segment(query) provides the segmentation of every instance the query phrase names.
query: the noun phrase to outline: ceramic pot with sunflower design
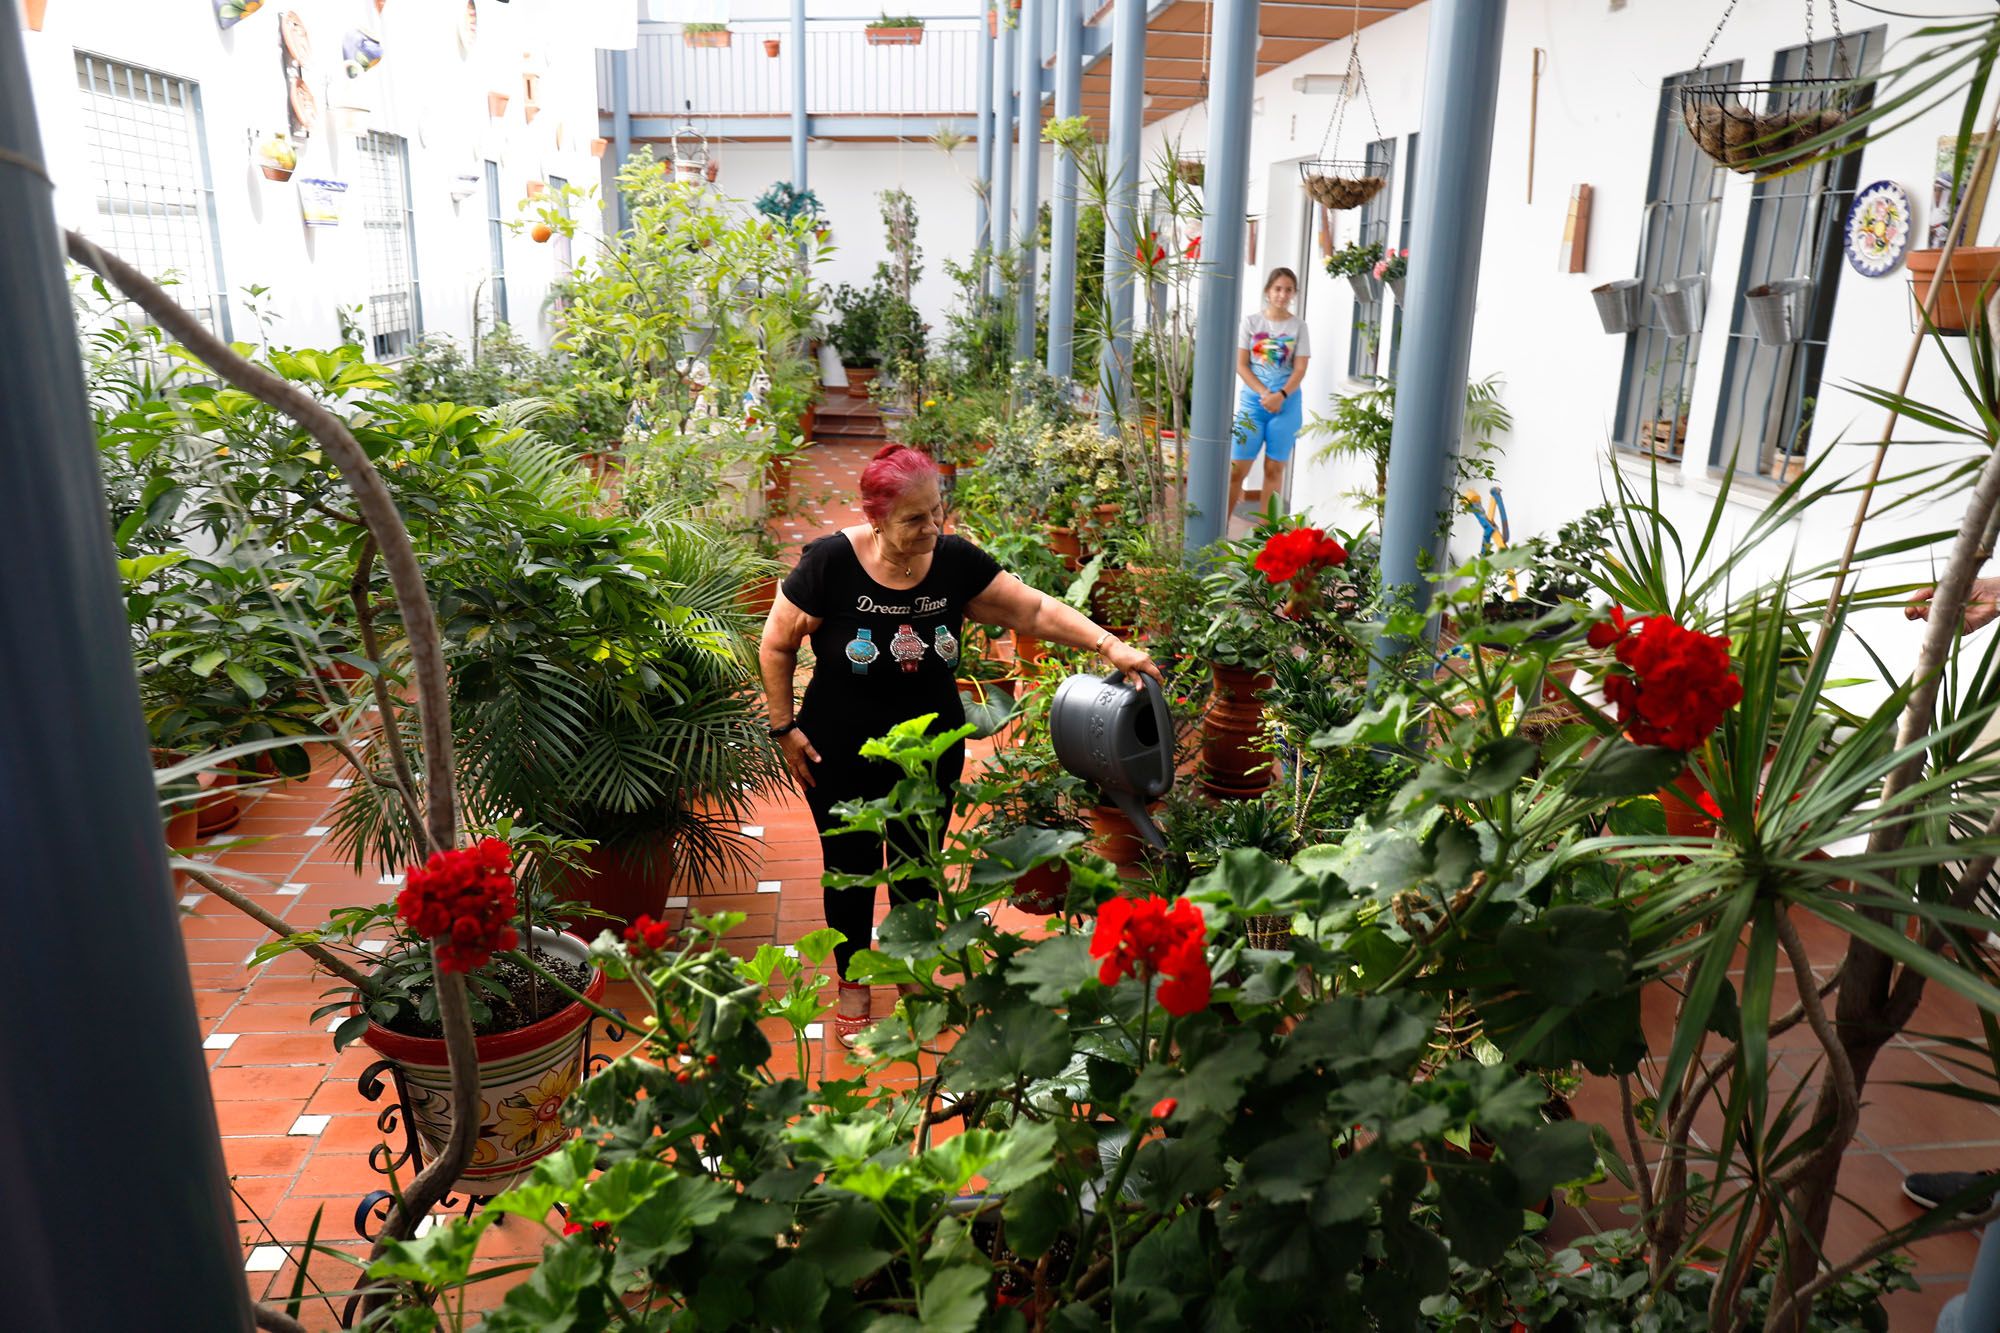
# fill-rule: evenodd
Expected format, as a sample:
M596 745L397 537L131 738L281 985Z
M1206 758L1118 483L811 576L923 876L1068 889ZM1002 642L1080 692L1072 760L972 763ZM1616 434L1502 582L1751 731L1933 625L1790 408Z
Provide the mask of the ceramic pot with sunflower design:
M479 1060L480 1126L470 1165L452 1186L453 1192L483 1198L506 1191L570 1137L561 1119L562 1104L584 1079L590 1010L573 1002L547 1018L522 1029L476 1037ZM447 1142L454 1120L449 1069L444 1040L403 1035L371 1022L362 1040L397 1066L403 1107L415 1129L425 1160L433 1158ZM588 962L588 944L575 935L535 930L535 944L543 951L579 962ZM601 1000L606 984L603 972L593 968L583 993L594 1002Z

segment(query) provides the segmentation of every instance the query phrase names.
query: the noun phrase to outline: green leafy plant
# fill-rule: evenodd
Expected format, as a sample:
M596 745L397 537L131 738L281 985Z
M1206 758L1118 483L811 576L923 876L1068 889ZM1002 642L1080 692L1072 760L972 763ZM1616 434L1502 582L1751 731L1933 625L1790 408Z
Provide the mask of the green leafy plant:
M1384 244L1379 241L1366 241L1356 240L1330 253L1324 261L1325 271L1332 276L1345 276L1355 274L1373 274L1374 266L1384 258Z

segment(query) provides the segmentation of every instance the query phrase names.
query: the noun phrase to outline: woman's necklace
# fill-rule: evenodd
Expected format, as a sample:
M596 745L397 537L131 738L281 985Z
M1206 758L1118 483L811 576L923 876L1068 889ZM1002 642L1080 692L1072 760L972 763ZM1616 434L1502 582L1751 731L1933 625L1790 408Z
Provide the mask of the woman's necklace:
M886 566L893 567L893 563L886 555L879 529L873 530L877 550L878 560ZM912 576L913 566L913 561L906 561L903 567L902 575L907 578Z

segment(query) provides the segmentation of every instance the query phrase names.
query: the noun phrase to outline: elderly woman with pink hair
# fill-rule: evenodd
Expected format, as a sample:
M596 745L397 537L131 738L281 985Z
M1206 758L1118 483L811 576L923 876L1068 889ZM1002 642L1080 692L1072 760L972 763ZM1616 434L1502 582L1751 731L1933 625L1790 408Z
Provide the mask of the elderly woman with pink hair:
M939 471L927 454L893 443L876 454L859 479L862 522L810 543L783 584L763 631L759 654L771 730L813 812L827 872L882 876L897 835L829 834L842 823L831 809L843 801L877 799L889 793L898 775L892 765L860 756L861 745L906 720L934 712L945 729L964 720L956 684L961 628L967 618L1058 644L1091 650L1121 672L1160 675L1151 658L1071 608L1028 587L970 541L945 533ZM835 1034L849 1046L871 1022L869 988L846 980L851 960L869 941L877 896L871 886L824 889L825 922L845 936L834 952L840 978ZM816 662L802 702L795 703L793 688L799 648L810 639ZM963 745L954 746L939 766L938 778L948 792L962 771ZM914 892L906 881L891 886L897 902Z

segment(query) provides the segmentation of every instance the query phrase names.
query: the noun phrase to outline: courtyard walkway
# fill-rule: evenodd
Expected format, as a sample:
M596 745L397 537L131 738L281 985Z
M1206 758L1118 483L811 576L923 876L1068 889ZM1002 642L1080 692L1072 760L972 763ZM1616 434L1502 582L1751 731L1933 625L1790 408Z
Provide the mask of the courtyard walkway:
M247 960L268 933L209 894L188 894L183 929L253 1296L280 1300L293 1286L293 1261L320 1213L319 1240L357 1255L366 1251L352 1229L356 1203L385 1182L369 1165L369 1151L387 1138L378 1121L383 1106L364 1099L355 1082L374 1054L358 1042L334 1058L327 1023L309 1020L331 988L297 953L253 970ZM1829 1236L1835 1256L1846 1256L1873 1234L1864 1217L1892 1225L1913 1215L1898 1186L1904 1171L2000 1167L2000 1110L1914 1087L1954 1081L1992 1091L1992 1082L1957 1067L1938 1038L1978 1036L1974 1010L1933 990L1907 1038L1898 1038L1877 1066L1855 1149L1848 1153L1842 1179L1848 1193ZM357 872L335 852L328 829L346 774L323 762L308 780L261 794L212 857L217 864L260 877L255 901L292 924L312 925L338 907L381 901L395 893L395 878ZM821 924L818 844L803 800L791 794L760 804L743 831L761 848L761 859L737 881L704 886L697 901L704 911L742 911L746 919L731 937L732 947L790 943ZM852 497L873 441L819 444L803 458L793 477L811 517L783 523L781 535L790 548L857 519ZM1926 1333L1946 1297L1963 1288L1977 1242L1963 1232L1921 1243L1914 1249L1924 1290L1892 1299L1893 1328ZM1783 1089L1815 1076L1809 1037L1802 1028L1774 1042L1773 1088ZM493 1260L538 1254L545 1232L522 1219L508 1218L486 1238L481 1253ZM1575 1099L1579 1115L1617 1125L1616 1085L1593 1079ZM308 1268L312 1287L335 1292L352 1286L356 1269L321 1255ZM1605 1226L1621 1223L1622 1189L1609 1182L1594 1188L1589 1215ZM1554 1225L1559 1236L1584 1234L1593 1228L1585 1215L1562 1208ZM337 1328L333 1304L319 1301L301 1312L309 1328ZM1838 961L1831 935L1807 933L1822 964ZM635 1013L632 992L613 986L606 1002ZM1668 1031L1674 1015L1664 1008L1646 1016L1653 1031ZM504 1279L477 1290L488 1305L505 1291ZM815 1041L814 1063L829 1058Z

